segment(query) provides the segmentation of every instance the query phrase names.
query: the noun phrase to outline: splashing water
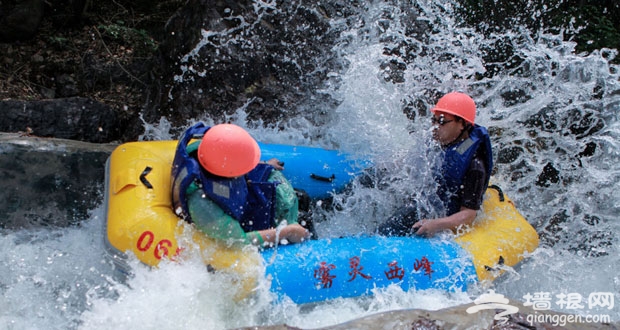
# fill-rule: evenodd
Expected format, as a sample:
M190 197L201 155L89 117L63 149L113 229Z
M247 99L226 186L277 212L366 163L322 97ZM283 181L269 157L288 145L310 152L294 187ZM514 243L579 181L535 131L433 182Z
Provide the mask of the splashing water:
M355 182L348 196L333 196L339 211L325 212L317 230L325 237L372 232L377 223L393 212L405 195L428 189L433 183L428 168L437 160L425 151L431 142L427 112L438 94L454 90L466 91L478 102L478 122L490 129L497 166L492 181L501 186L541 235L541 247L521 265L494 283L494 290L519 301L528 293L547 292L552 295L578 293L586 299L593 292L612 292L620 299L620 278L618 242L620 203L620 156L618 115L620 108L619 68L609 62L617 54L613 49L586 54L574 54L574 43L562 41L561 36L540 33L534 36L520 29L485 36L456 24L450 4L422 3L407 9L387 2L369 4L363 18L366 24L355 25L343 33L337 51L347 65L344 72L333 72L321 91L341 101L339 106L319 119L323 125L315 128L307 118L293 118L277 125L286 129L248 127L243 109L227 119L246 128L261 141L336 148L371 161L388 170L380 190ZM287 300L276 302L265 287L258 288L256 299L235 303L228 279L222 275L205 272L201 262L190 260L180 264L164 264L157 270L133 263L134 277L123 283L113 277L112 267L105 261L102 242L103 210L95 209L82 227L52 230L40 229L14 232L0 235L1 259L0 282L0 323L10 328L123 328L144 326L148 328L228 328L285 323L304 328L323 327L382 311L409 308L439 309L473 301L478 293L447 293L435 291L404 292L397 287L378 290L373 297L337 300L310 306L298 306ZM170 139L170 124L163 119L158 125L148 125L144 139ZM493 64L484 56L503 44L514 53ZM558 310L571 313L607 313L620 322L620 308L591 310L590 309ZM433 26L425 33L411 33L411 26ZM258 2L260 8L274 3ZM211 124L210 118L195 118Z

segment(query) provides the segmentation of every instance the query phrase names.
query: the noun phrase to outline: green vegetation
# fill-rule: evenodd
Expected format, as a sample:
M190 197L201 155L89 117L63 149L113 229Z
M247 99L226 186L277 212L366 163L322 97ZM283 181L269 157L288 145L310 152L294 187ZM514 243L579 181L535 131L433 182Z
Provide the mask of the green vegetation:
M157 43L149 34L146 30L133 28L125 26L123 21L118 21L112 24L98 25L97 27L102 35L102 36L107 37L114 41L122 44L123 43L132 46L135 52L134 56L141 57L145 57L153 53L157 48Z

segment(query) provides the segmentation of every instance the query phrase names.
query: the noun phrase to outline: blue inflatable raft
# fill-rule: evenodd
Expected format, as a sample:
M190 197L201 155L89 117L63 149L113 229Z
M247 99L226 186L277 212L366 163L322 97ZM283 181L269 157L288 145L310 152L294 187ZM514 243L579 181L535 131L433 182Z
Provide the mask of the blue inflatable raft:
M283 246L275 249L265 250L262 254L267 265L267 275L271 280L272 291L289 297L293 301L298 304L322 301L340 297L354 297L372 294L373 289L386 287L390 285L399 285L404 291L434 288L450 291L466 290L469 284L477 282L477 275L470 255L454 241L450 241L412 237L360 237L356 238L319 239L294 246Z
M537 248L540 241L535 230L516 209L513 202L496 187L490 187L486 192L482 208L472 226L460 232L451 239L413 237L350 237L310 241L302 244L281 246L261 252L265 262L267 276L272 280L271 289L281 296L287 296L296 303L308 303L341 297L353 297L371 294L374 289L398 284L404 291L412 290L439 289L450 291L466 291L471 284L484 281L492 281L503 272L502 268L516 265Z

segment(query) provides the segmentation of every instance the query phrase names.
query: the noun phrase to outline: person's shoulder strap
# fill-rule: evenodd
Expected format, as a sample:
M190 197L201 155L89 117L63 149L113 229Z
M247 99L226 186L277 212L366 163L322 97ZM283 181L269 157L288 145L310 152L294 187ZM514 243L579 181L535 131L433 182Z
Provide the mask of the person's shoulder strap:
M197 160L189 155L188 149L194 147L193 144L197 148L199 143L192 143L188 146L191 140L202 138L209 127L201 123L199 123L186 130L180 139L177 145L171 171L172 187L173 212L182 218L190 222L189 214L187 204L187 198L186 194L189 186L200 177L200 166Z

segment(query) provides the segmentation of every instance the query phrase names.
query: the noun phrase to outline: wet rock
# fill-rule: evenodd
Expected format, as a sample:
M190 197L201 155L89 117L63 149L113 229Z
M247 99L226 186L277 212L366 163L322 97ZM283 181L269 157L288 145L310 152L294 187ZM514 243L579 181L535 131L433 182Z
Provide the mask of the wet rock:
M511 107L515 105L525 103L531 99L531 96L526 93L528 92L522 89L517 89L507 88L501 92L501 96L503 100L504 107Z
M596 151L597 147L597 144L594 142L588 142L585 147L583 151L578 154L577 157L589 157L594 155Z
M540 173L536 182L536 185L543 187L548 187L552 184L558 183L560 180L560 172L551 163L547 163L544 167L541 173Z
M105 162L115 145L95 144L66 140L41 138L2 133L0 137L0 178L2 185L0 192L0 228L9 229L28 228L46 226L64 226L75 225L88 218L88 212L101 203L103 199L102 193L103 189Z
M519 308L518 312L506 316L506 319L496 319L497 313L503 312L503 309L484 309L470 314L466 310L476 304L471 303L435 311L431 311L420 309L403 310L383 312L357 319L337 325L319 328L323 330L348 330L353 329L364 330L378 329L411 330L441 330L445 329L458 330L514 330L518 329L541 330L590 330L619 329L619 323L585 323L583 317L580 322L575 320L579 319L573 315L549 311L537 311L528 306L524 306L521 302L510 300L508 304ZM280 330L301 329L285 325L245 328L243 329Z
M544 107L536 114L527 119L524 123L524 126L534 128L538 131L547 132L555 132L558 128L558 121L557 114L559 113L558 108L561 108L561 104L554 103Z
M523 155L524 149L518 146L511 146L509 147L503 148L498 151L497 160L498 163L503 164L509 164L514 162L520 158Z
M162 53L160 67L163 79L154 83L150 101L144 112L144 118L148 121L157 121L162 116L168 118L175 126L184 125L188 118L211 117L219 121L239 108L244 108L249 120L261 120L270 124L288 118L334 107L336 101L318 92L327 80L329 72L339 72L342 68L331 51L339 35L340 29L330 26L330 15L349 15L357 5L346 2L341 7L347 10L337 10L339 1L332 2L328 9L314 2L289 3L284 2L275 7L249 1L226 1L190 0L166 24L166 36L161 45ZM310 109L298 109L303 105L309 105Z
M554 245L559 241L567 236L564 230L567 222L570 218L568 214L567 210L563 209L555 213L544 225L539 223L537 226L538 227L544 226L543 230L540 234L540 238L542 242L550 246Z
M564 126L568 127L570 133L576 136L578 139L593 135L594 134L604 128L605 126L604 120L600 118L594 113L591 111L586 111L579 109L572 109L568 111L568 115L564 122Z
M613 248L613 243L616 238L614 234L609 231L597 230L593 231L587 230L581 230L575 233L575 238L580 238L573 241L569 241L570 245L568 250L579 255L584 255L589 258L594 257L598 257L608 255L610 250Z
M0 101L0 112L4 116L0 124L0 132L22 132L42 137L51 137L92 142L108 142L118 140L126 127L126 123L122 122L117 116L114 110L109 106L87 98L64 98L58 99L35 101L8 100Z

